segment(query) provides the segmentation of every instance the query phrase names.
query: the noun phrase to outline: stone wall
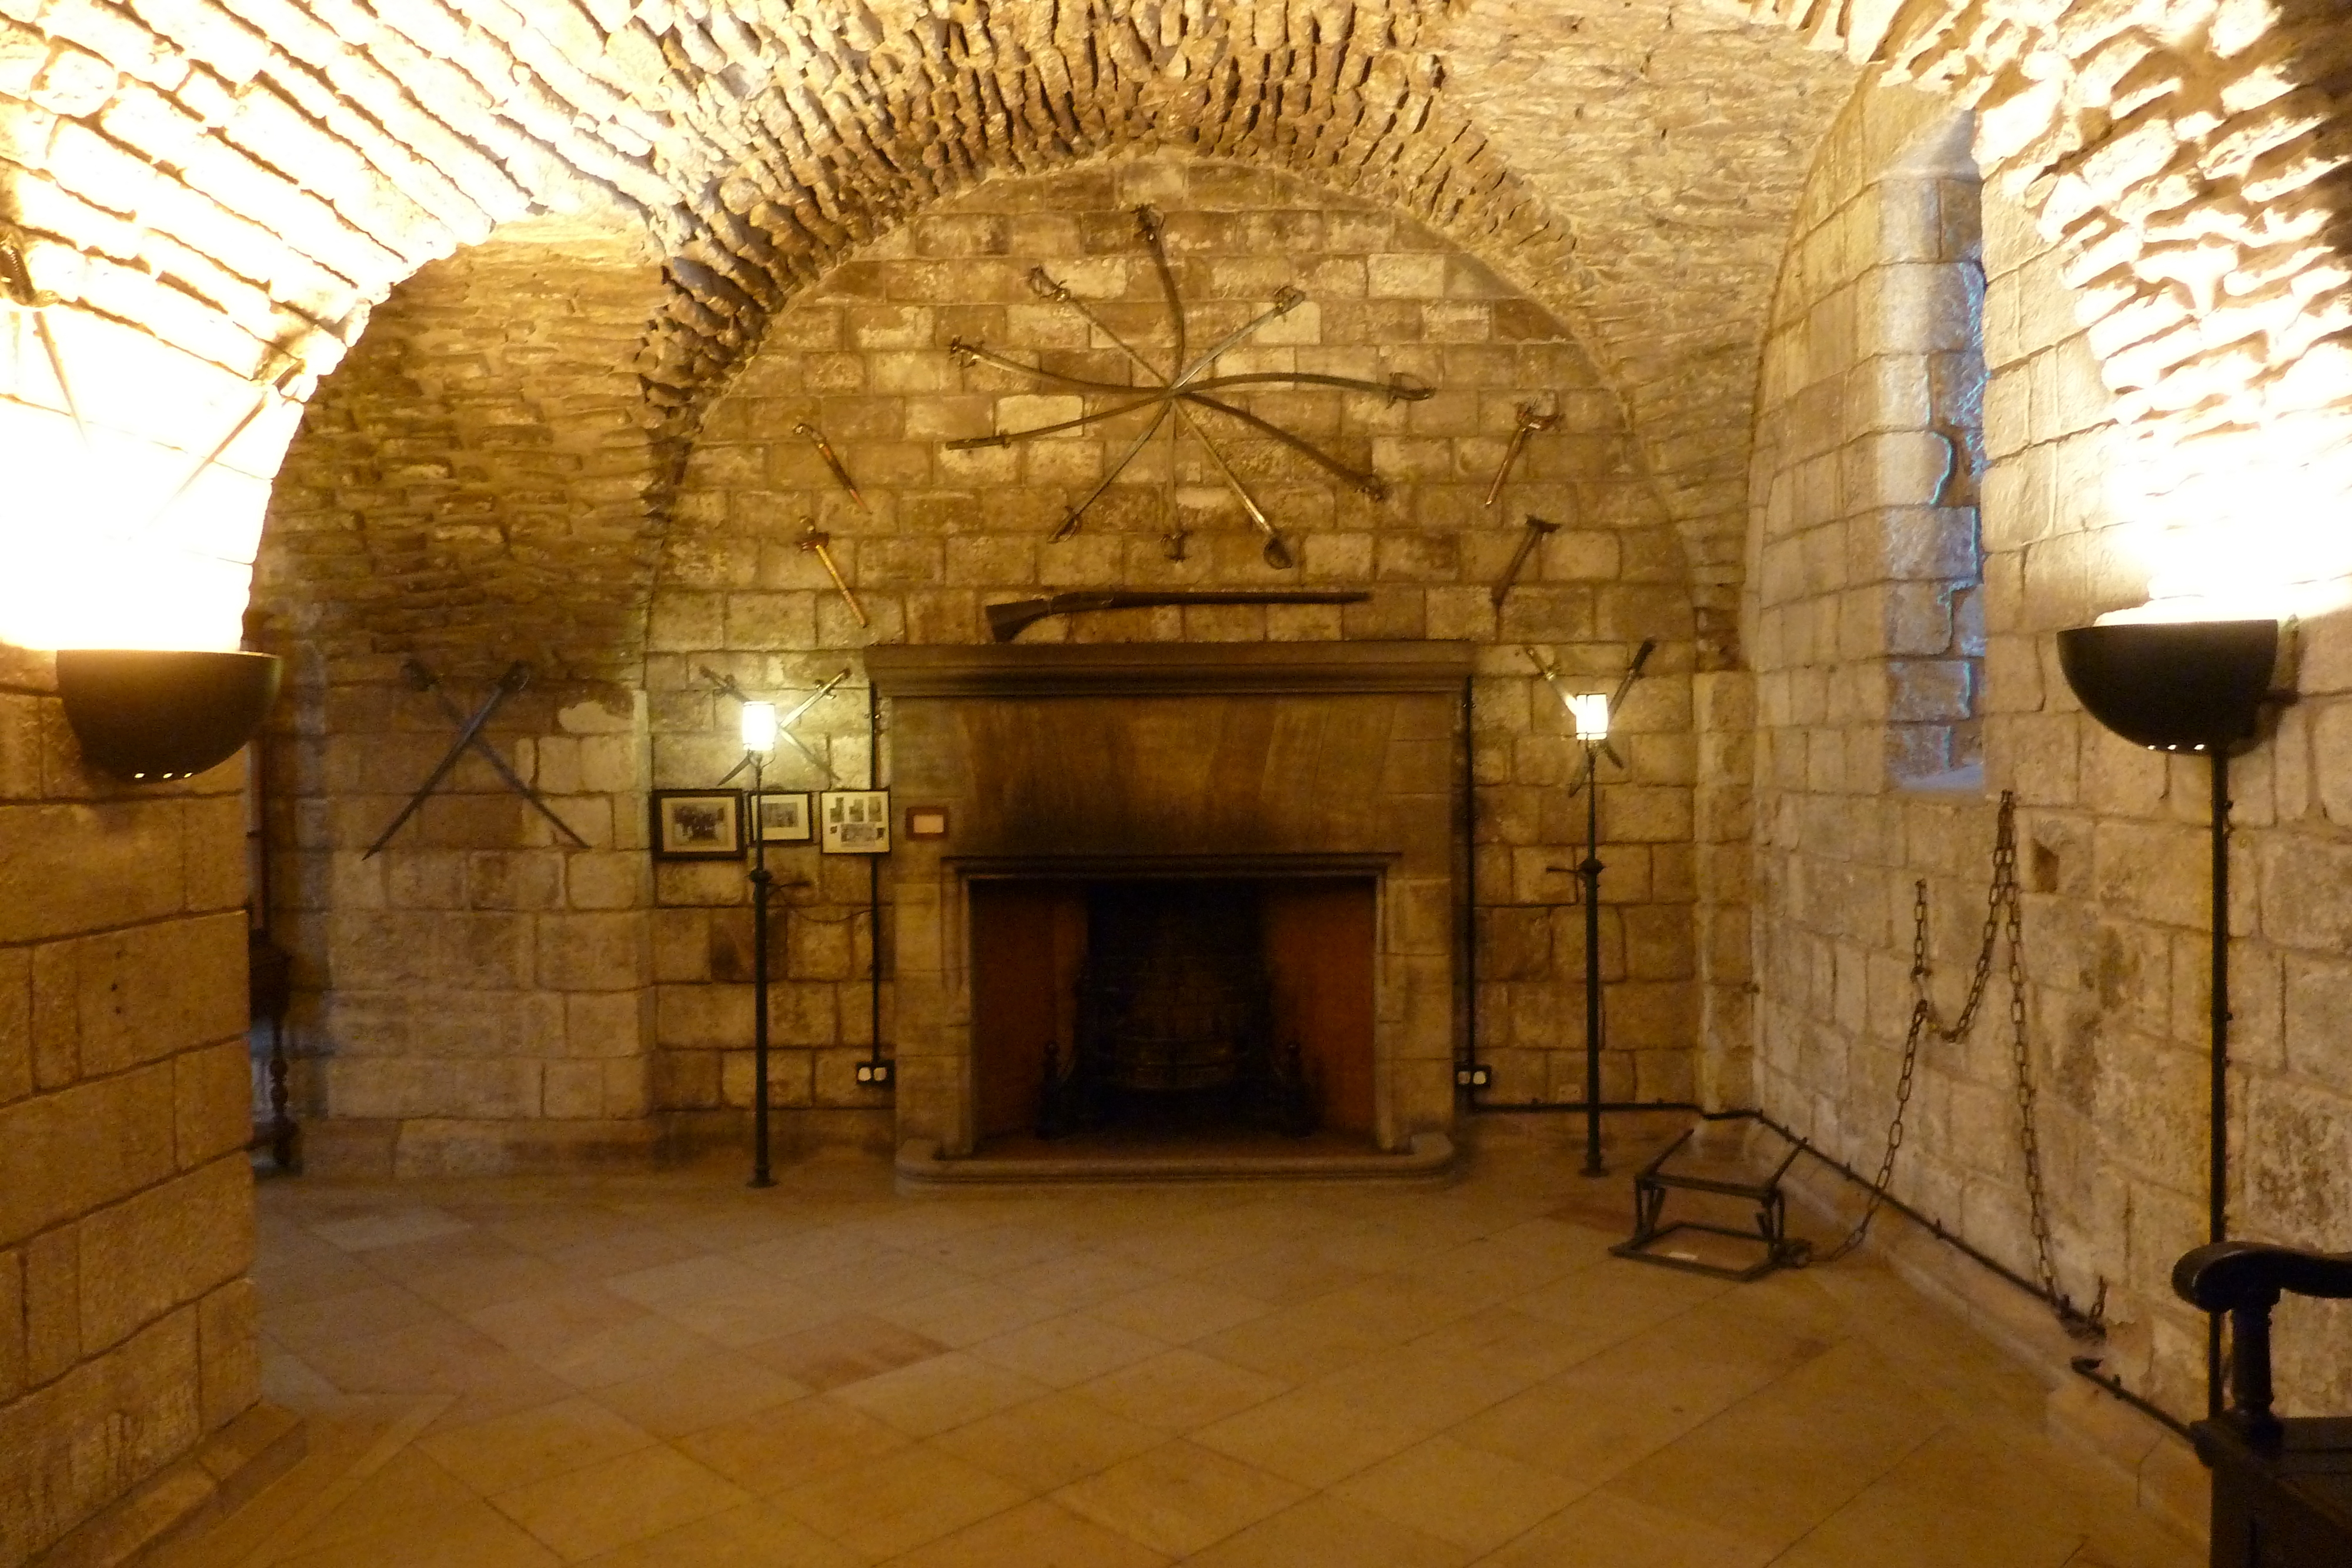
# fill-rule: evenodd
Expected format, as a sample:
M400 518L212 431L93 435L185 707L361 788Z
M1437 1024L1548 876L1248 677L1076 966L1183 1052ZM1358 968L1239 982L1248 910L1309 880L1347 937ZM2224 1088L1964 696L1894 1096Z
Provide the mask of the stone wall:
M1979 942L1998 792L2017 791L2038 1122L2061 1285L2080 1303L2107 1282L2113 1364L2178 1413L2201 1408L2203 1322L2170 1296L2170 1262L2204 1236L2207 765L2133 748L2081 714L2056 667L2052 633L2144 597L2147 573L2132 549L2136 519L2114 497L2119 409L2082 320L2095 308L2067 283L2063 257L2015 205L1989 192L1985 204L1984 688L1985 794L1906 789L1885 774L1879 684L1885 622L1871 613L1847 642L1809 634L1835 583L1792 570L1759 571L1751 598L1759 692L1758 822L1761 1087L1765 1106L1850 1162L1874 1167L1883 1145L1910 998L1910 904L1915 879L1929 884L1936 1000L1953 1013ZM2342 616L2305 621L2299 704L2235 769L2233 1229L2239 1233L2342 1249L2343 1045L2321 1023L2345 972L2333 872L2347 852L2326 804L2347 759L2320 743L2345 677ZM1999 957L1988 1014L1967 1043L1926 1046L1895 1190L2024 1272L2032 1260ZM1884 537L1846 491L1774 485L1799 451L1857 452L1869 428L1806 406L1804 367L1883 384L1835 312L1811 310L1834 295L1796 251L1786 267L1765 384L1792 389L1759 423L1755 547L1863 523L1867 541ZM1948 110L1891 88L1864 91L1825 145L1804 209L1851 260L1882 244L1868 192ZM2305 1302L2283 1312L2281 1381L2301 1409L2342 1408L2352 1393L2336 1310Z
M246 876L239 768L230 764L185 785L128 787L85 772L56 695L50 658L0 647L0 1562L20 1563L253 1403L259 1390L253 1289L244 1277L252 1251L244 971Z
M801 727L845 786L864 783L866 714L856 652L865 641L983 642L985 603L1104 586L1367 588L1365 605L1129 611L1042 622L1024 641L1464 638L1477 643L1482 1054L1496 1067L1496 1099L1559 1099L1581 1092L1580 917L1565 909L1582 817L1566 793L1579 755L1518 646L1539 643L1584 685L1608 685L1643 635L1663 644L1622 722L1626 773L1603 765L1612 1094L1684 1099L1695 1092L1693 615L1684 559L1613 401L1555 318L1413 220L1279 175L1218 162L1150 159L981 187L835 270L780 314L766 346L710 412L681 488L647 641L656 785L708 786L733 766L732 702L715 695L705 669L788 703L845 667L853 680ZM1309 300L1223 361L1223 371L1321 371L1379 380L1402 372L1439 390L1422 403L1312 390L1255 393L1253 406L1382 476L1391 491L1375 502L1252 433L1214 425L1215 438L1297 551L1297 571L1272 569L1200 444L1187 437L1171 471L1164 435L1140 453L1064 544L1046 538L1134 434L1139 415L1039 443L950 452L944 440L1076 416L1079 400L997 368L960 369L946 346L958 334L1078 374L1128 380L1128 362L1074 311L1039 300L1025 277L1038 264L1102 307L1104 323L1152 357L1166 352L1160 285L1131 214L1145 201L1160 210L1196 344L1238 324L1293 279ZM656 872L661 1076L683 1105L736 1099L748 1082L748 909L735 867L667 864ZM831 1103L867 1103L847 1071L866 1036L861 868L797 850L778 857L790 904L777 1028L797 1049L777 1092ZM1562 427L1530 443L1501 506L1482 506L1521 402L1561 411ZM819 521L875 622L861 631L795 537L804 517ZM1498 615L1488 595L1530 512L1559 522ZM867 508L839 493L797 423L822 427L859 481ZM776 787L820 787L813 768L780 751ZM1182 562L1162 553L1171 507L1192 532Z

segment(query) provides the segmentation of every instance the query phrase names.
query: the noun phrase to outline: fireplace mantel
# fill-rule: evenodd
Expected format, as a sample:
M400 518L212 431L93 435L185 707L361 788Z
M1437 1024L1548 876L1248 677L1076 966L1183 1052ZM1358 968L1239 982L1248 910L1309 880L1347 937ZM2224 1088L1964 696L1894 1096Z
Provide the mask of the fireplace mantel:
M1473 668L1473 644L1448 641L1370 641L1326 643L1129 643L1005 645L877 645L866 650L866 665L877 690L886 696L936 697L1397 694L1457 693Z

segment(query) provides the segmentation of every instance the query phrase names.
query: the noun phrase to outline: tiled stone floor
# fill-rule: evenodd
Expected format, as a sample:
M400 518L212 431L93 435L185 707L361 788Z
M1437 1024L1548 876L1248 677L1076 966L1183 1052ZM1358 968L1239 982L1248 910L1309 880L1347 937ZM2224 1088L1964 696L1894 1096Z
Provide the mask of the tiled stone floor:
M260 1192L268 1392L311 1416L312 1455L236 1518L173 1554L166 1568L505 1568L562 1563L687 1568L1119 1568L1181 1562L1206 1568L2190 1568L2200 1553L2133 1508L2122 1481L2042 1434L2040 1385L1864 1259L1737 1287L1605 1256L1625 1224L1625 1181L1586 1184L1570 1159L1517 1147L1482 1154L1458 1182L1431 1189L1294 1186L898 1199L885 1163L843 1154L784 1168L774 1191L747 1192L731 1166L641 1176L365 1186L266 1181Z

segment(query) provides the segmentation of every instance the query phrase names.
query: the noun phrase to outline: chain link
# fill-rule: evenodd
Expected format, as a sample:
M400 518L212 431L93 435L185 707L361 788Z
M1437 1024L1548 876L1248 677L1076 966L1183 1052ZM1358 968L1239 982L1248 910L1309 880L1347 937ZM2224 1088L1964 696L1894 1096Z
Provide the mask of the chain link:
M1861 1246L1887 1196L1905 1133L1920 1048L1929 1036L1957 1046L1972 1031L1990 982L1996 950L2005 945L2014 1085L2036 1274L2041 1292L2069 1333L2084 1339L2104 1336L2105 1281L2087 1312L2076 1308L2060 1288L2054 1265L2036 1124L2036 1092L2032 1072L2014 794L2004 790L1999 806L1993 861L1979 946L1961 1009L1948 1027L1939 1020L1930 990L1932 972L1928 937L1928 883L1924 878L1915 881L1911 977L1914 998L1896 1085L1895 1107L1870 1201L1851 1233L1816 1261L1833 1262Z

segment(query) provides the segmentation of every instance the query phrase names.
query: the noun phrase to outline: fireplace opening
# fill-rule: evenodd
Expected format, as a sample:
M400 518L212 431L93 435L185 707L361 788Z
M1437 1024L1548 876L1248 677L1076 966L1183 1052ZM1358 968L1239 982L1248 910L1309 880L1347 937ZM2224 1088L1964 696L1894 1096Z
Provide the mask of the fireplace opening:
M980 1135L1109 1145L1370 1135L1374 881L1359 877L1158 877L988 880L971 884L973 1035Z

